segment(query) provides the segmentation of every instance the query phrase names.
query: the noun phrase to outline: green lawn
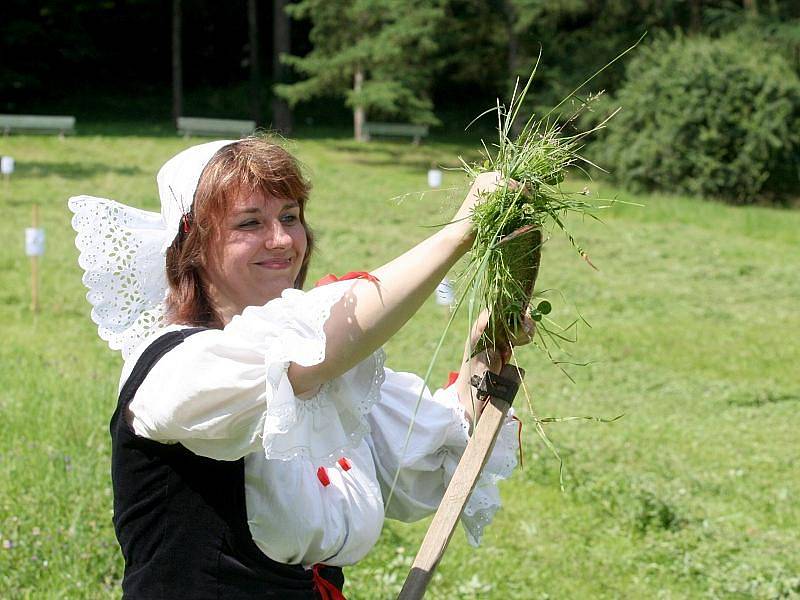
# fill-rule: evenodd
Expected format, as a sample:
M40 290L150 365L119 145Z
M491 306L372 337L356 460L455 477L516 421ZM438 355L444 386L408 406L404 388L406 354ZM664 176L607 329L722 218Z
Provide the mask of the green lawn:
M593 328L581 328L573 359L592 364L570 370L574 384L532 347L519 350L536 414L545 417L626 415L614 423L577 421L548 425L546 431L564 460L564 492L559 488L559 464L536 433L531 415L521 399L525 466L503 489L505 505L476 551L457 533L430 588L429 598L787 598L800 596L800 310L800 213L755 207L739 208L671 196L636 197L603 184L590 183L591 192L641 203L647 207L620 206L606 213L605 223L572 223L599 272L591 270L558 235L545 246L539 286L561 290L570 304L553 293L554 315L565 323L579 310ZM117 598L121 561L111 526L108 420L113 410L120 360L96 335L82 287L66 198L84 192L155 210L158 206L154 174L165 160L188 144L181 138L161 136L110 135L67 138L14 136L0 139L0 153L15 156L18 168L11 181L1 186L0 261L0 383L0 598ZM433 163L453 166L470 145L427 143L419 148L400 143L357 145L347 139L318 137L289 144L306 165L315 185L308 215L320 241L310 278L374 267L418 241L457 207L465 183L457 171L444 174L447 191L424 194L427 168ZM381 542L367 560L346 571L348 599L391 598L399 589L426 526L387 523ZM431 301L387 347L389 366L424 372L448 316ZM48 246L41 264L41 313L33 316L29 308L29 267L22 241L34 201L39 203ZM457 362L465 325L462 319L451 334L432 377L438 383Z

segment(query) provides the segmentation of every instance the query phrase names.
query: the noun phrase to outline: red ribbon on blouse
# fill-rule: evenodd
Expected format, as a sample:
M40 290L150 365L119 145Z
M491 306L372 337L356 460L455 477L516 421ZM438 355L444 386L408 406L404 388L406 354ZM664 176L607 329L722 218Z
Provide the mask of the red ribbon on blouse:
M342 276L338 277L332 274L329 274L320 279L315 283L315 287L317 287L335 282L356 279L364 279L373 283L379 283L379 279L368 272L360 271L352 271Z
M319 572L324 565L320 564L315 564L312 569L314 585L322 600L346 600L345 596L342 593L333 583L325 579Z

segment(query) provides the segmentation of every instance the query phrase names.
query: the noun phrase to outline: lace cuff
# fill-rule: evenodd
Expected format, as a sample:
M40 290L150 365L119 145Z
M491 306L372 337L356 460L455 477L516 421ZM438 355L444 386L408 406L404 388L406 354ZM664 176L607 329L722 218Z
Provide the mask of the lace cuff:
M234 334L257 340L265 356L266 379L266 406L262 434L263 449L266 459L289 460L301 457L320 465L331 466L350 449L357 447L370 430L365 416L378 400L384 375L384 352L380 350L340 377L325 383L312 398L302 399L296 397L287 376L287 369L291 362L304 366L319 364L325 357L326 337L323 329L332 308L352 285L353 281L345 281L316 288L306 293L292 289L284 291L281 297L260 307L247 307L240 317L235 317L226 329Z
M491 522L501 504L498 482L509 478L517 464L519 445L517 433L519 425L512 419L514 412L512 407L509 412L497 438L494 448L464 509L461 519L469 544L476 547L480 544L484 528ZM450 405L456 416L448 436L443 467L445 474L445 487L449 484L469 440L469 423L455 393L449 394L445 392L441 401Z

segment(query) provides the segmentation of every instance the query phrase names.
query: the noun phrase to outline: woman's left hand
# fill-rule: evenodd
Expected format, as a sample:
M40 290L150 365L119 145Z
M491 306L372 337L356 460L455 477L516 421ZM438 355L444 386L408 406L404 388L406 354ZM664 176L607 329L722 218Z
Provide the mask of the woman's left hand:
M483 310L471 329L470 339L465 349L462 366L455 384L459 399L471 424L477 423L484 406L484 401L479 400L471 383L471 379L475 375L482 377L487 370L497 373L511 360L513 347L527 344L531 342L535 333L535 323L527 313L524 317L520 329L509 342L498 344L491 348L486 349L472 356L473 352L489 322L489 311Z

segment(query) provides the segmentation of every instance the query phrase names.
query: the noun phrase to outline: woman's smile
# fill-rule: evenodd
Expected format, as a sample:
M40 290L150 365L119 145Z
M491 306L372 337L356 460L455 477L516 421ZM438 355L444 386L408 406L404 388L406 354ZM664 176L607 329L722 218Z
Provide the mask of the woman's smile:
M268 258L254 263L255 265L265 269L272 270L282 270L290 268L292 265L293 260L290 258Z

